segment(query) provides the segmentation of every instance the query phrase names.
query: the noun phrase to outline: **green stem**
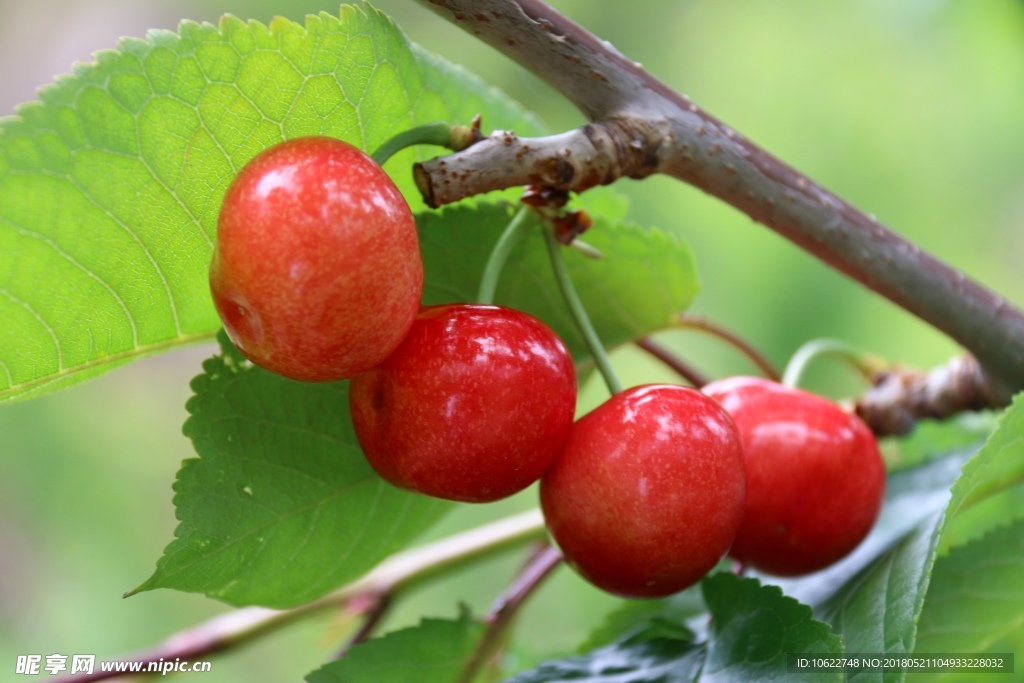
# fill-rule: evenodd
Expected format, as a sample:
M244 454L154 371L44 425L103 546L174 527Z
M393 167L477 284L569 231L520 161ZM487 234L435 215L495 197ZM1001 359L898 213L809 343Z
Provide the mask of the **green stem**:
M371 156L378 165L382 166L395 154L407 147L423 144L434 145L453 149L453 126L447 123L439 122L415 127L399 133L382 144Z
M609 390L613 395L622 391L622 386L613 369L606 352L575 289L562 254L562 247L550 226L544 226L543 231L555 277L567 304L584 338L585 343L602 375Z
M527 219L530 213L528 207L522 206L512 219L492 250L483 273L476 302L483 304L492 304L495 296L498 280L509 255L524 235L526 226L530 223Z
M808 341L794 353L786 367L781 382L784 386L795 387L799 386L808 367L813 360L826 355L833 356L845 361L867 379L886 367L887 363L881 357L869 353L842 340L825 338Z

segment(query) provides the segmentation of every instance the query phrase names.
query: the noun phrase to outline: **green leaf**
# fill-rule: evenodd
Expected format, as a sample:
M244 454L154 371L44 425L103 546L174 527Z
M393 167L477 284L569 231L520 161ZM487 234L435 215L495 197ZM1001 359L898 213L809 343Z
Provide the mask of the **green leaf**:
M1003 527L969 544L953 549L949 555L938 560L935 565L929 590L921 615L918 629L917 650L921 652L980 653L1008 634L1019 632L1024 626L1024 520L1018 520L1011 525Z
M411 46L387 16L367 7L343 7L340 18L324 14L308 17L305 27L279 18L267 26L226 16L218 26L182 22L178 33L153 30L145 40L127 39L40 91L40 98L0 124L0 370L0 401L35 396L88 378L138 357L213 338L220 325L208 294L207 275L221 199L234 174L257 152L283 139L314 134L336 136L370 150L400 130L438 120L464 122L480 112L488 125L536 135L540 125L500 93L462 70ZM412 159L439 151L422 149L401 154L387 166L416 211L424 207L408 171Z
M839 655L843 653L843 644L838 635L833 634L827 624L813 620L811 608L783 595L777 586L763 586L755 579L742 580L728 572L721 572L702 581L704 597L712 616L712 636L707 642L707 656L701 679L719 681L769 681L789 678L787 654L818 654ZM799 681L841 681L842 673L799 673Z
M605 346L614 347L669 325L675 316L690 305L699 288L693 256L687 245L669 233L644 229L628 223L611 222L599 217L584 238L604 254L604 259L590 260L574 250L567 250L566 260L582 300ZM514 213L511 207L502 205L480 205L476 207L457 207L418 216L426 274L424 304L432 304L474 300L489 252ZM562 299L553 276L540 228L529 233L510 254L496 293L495 302L526 311L547 322L563 338L579 365L589 361L585 343Z
M981 538L995 529L1017 520L1024 519L1024 484L998 492L963 509L945 526L940 543L939 556L947 553L952 549Z
M543 683L569 681L585 683L687 683L697 680L706 652L704 646L695 642L693 633L684 626L661 620L655 620L612 644L592 651L585 655L546 662L534 669L515 676L507 683Z
M656 617L665 620L679 622L702 613L706 610L698 585L694 586L678 594L666 598L650 600L624 600L621 606L607 614L603 622L589 634L587 638L578 648L579 653L585 653L612 643L626 634L635 630Z
M305 677L308 683L451 683L456 680L470 658L483 631L483 626L464 614L457 620L424 619L418 626L397 631L355 646L342 660L332 662Z
M906 437L886 439L883 443L891 469L897 470L917 466L934 457L941 457L953 451L961 451L971 447L976 448L985 441L994 430L998 422L999 413L986 411L964 413L943 421L923 420L917 424L912 432Z
M998 492L1024 483L1024 393L1017 395L1013 402L1000 419L998 426L978 455L964 467L963 474L952 489L952 495L947 514L948 519L954 518L958 513L976 503Z
M1024 517L1024 394L1019 394L999 419L997 427L977 457L965 466L963 475L952 489L952 497L940 540L939 553L946 553L951 548L982 536L987 532L1014 519Z
M183 427L201 457L184 462L174 487L179 525L154 574L137 591L164 587L205 594L234 605L256 604L283 609L306 602L358 577L415 538L449 509L450 503L409 493L386 484L368 465L358 445L348 415L347 383L307 384L286 379L247 364L222 334L223 355L204 362L205 373L192 382L195 395L187 404L191 416Z
M705 681L762 681L781 680L787 677L788 654L812 653L837 655L843 652L841 639L830 632L828 625L814 620L810 608L785 595L775 586L763 586L756 579L741 579L727 572L721 572L703 580L700 588L710 611L711 628L703 642L696 641L693 633L678 621L658 617L613 643L582 656L545 663L510 680L514 683L542 683L573 680L583 683L685 683ZM841 681L841 673L800 673L800 681Z

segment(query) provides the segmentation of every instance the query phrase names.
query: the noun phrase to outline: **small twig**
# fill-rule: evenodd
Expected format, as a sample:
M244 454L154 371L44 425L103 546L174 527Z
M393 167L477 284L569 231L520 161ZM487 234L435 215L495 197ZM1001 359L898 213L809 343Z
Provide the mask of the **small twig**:
M534 555L507 590L495 601L487 618L485 631L459 679L459 683L470 683L491 656L520 607L562 561L562 557L559 551L551 545L546 545Z
M514 187L531 185L566 192L581 192L622 177L641 178L656 173L658 158L649 152L656 140L664 140L669 132L667 127L652 125L640 119L594 123L561 134L540 138L520 138L514 132L499 130L462 152L416 163L413 168L414 179L427 205L436 208L458 201L468 196ZM643 140L644 144L631 144Z
M694 387L699 389L709 383L709 379L705 375L688 364L665 347L649 337L644 337L635 342L637 346L662 362L681 376Z
M878 436L906 434L911 431L918 420L926 418L943 419L962 411L1002 407L1003 403L991 386L975 358L966 354L930 371L921 371L893 369L880 373L874 378L872 387L856 401L855 411Z
M368 640L382 620L393 602L393 597L388 593L375 596L366 596L369 606L363 608L363 622L358 630L345 642L336 655L336 659L344 658L352 648Z
M838 270L951 336L977 357L1003 402L1024 388L1024 310L937 259L719 121L598 38L540 0L419 0L453 23L485 41L542 78L569 99L593 123L570 133L543 139L482 142L468 150L434 160L418 168L417 182L429 202L453 201L490 190L530 183L550 184L564 190L576 190L657 172L682 180L732 205ZM451 169L459 168L458 183L452 182Z
M144 666L151 662L200 659L250 641L306 616L341 605L358 596L368 595L390 595L394 597L447 570L491 556L495 553L543 536L545 532L543 517L538 509L485 525L424 546L393 555L360 579L324 597L296 608L282 611L256 607L243 608L216 617L171 637L153 649L119 658L120 661L142 662ZM84 683L129 675L133 672L112 672L94 671L94 674L77 674L58 679L53 683Z
M781 374L771 361L752 344L733 332L702 317L681 314L679 318L679 326L698 329L721 339L735 348L748 358L765 376L774 381L781 381Z

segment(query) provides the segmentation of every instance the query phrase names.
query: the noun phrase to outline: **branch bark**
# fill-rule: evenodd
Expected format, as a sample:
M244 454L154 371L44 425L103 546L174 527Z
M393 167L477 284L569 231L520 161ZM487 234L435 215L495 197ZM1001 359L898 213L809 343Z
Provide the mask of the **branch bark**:
M877 436L902 435L910 432L920 419L944 419L963 411L996 408L1001 405L999 398L994 394L976 360L971 355L952 359L946 364L930 371L890 370L875 376L871 388L857 399L854 408Z
M743 211L825 262L948 334L977 357L1003 403L1024 387L1024 313L1014 305L930 255L778 159L675 92L613 48L539 0L417 0L526 67L560 91L594 123L569 133L542 139L512 139L503 131L467 150L419 165L416 178L427 200L439 205L491 190L532 183L578 192L623 177L641 177L657 171L691 184Z

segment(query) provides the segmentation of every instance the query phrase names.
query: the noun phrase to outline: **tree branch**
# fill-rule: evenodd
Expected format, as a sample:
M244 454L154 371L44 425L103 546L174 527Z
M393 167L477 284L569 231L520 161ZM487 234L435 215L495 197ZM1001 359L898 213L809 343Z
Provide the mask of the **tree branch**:
M486 630L459 678L459 683L471 683L497 648L518 610L562 561L562 554L552 545L546 544L534 554L512 584L494 603L486 621Z
M275 610L258 607L243 608L221 615L173 636L152 649L123 657L120 661L143 662L173 661L177 658L193 661L242 644L269 633L298 619L340 605L360 596L395 596L453 567L488 557L494 553L544 536L545 528L540 510L531 511L504 519L416 548L393 555L360 579L326 596L291 610ZM84 683L129 675L133 672L95 671L91 674L75 674L58 679L53 683Z
M614 49L539 0L419 0L452 22L469 31L541 77L572 101L594 124L569 133L542 139L513 139L501 132L465 151L418 165L417 180L428 200L438 205L479 193L534 182L577 192L624 176L641 177L656 171L683 180L734 206L827 263L951 336L979 359L1002 403L1024 387L1024 314L1011 303L933 257L718 121Z

